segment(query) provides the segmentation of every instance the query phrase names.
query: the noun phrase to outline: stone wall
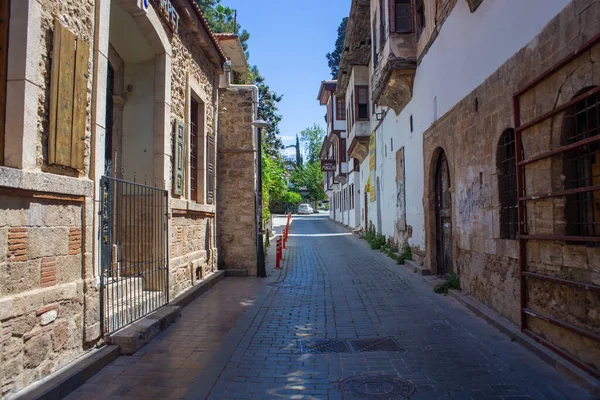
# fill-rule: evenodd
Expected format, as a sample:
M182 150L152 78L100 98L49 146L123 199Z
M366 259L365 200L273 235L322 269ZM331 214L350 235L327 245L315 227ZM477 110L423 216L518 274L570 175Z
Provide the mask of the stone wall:
M54 37L54 20L57 19L79 39L82 39L89 44L91 49L94 36L95 4L94 0L46 0L41 2L41 26L40 49L41 59L39 65L40 82L42 86L39 92L38 125L37 163L38 167L45 171L73 176L88 176L91 152L91 95L93 80L92 68L93 52L90 50L88 89L88 96L86 104L85 161L85 169L77 172L68 168L48 164L49 110L49 103L51 68L51 54Z
M76 358L84 351L84 328L85 322L84 299L84 260L91 258L90 248L83 248L85 226L85 203L77 199L70 201L32 198L29 192L20 192L16 195L5 194L0 190L0 283L0 369L1 395L5 396L23 388L30 383L47 375Z
M173 298L185 289L194 285L209 275L217 269L216 260L217 253L215 235L215 217L208 217L200 213L192 213L180 214L174 213L171 223L169 243L170 243L170 297Z
M525 47L519 51L471 93L429 128L424 135L425 214L427 262L432 271L436 272L435 170L439 154L443 151L447 155L450 172L452 208L453 263L464 289L495 310L515 323L520 323L518 241L500 238L499 217L500 211L496 154L499 138L505 129L513 127L512 95L600 31L600 2L577 1L572 2ZM583 88L599 85L600 64L593 61L600 59L600 44L548 78L521 99L521 119L526 122L568 101ZM600 249L571 243L546 241L529 241L527 247L527 270L598 285L600 281ZM555 284L528 280L528 307L600 334L600 295ZM527 318L532 330L569 351L595 368L600 368L600 345L534 318ZM563 198L527 202L528 228L531 234L564 234L565 218ZM523 151L527 158L559 146L562 114L523 133ZM561 190L561 179L556 159L531 164L524 170L528 195Z
M252 87L232 87L225 89L221 89L219 93L219 103L221 108L228 110L220 115L217 150L217 218L219 222L217 233L217 241L220 252L220 267L247 269L250 276L256 276L256 238L255 193L256 178L255 169L255 147L252 123L255 110Z

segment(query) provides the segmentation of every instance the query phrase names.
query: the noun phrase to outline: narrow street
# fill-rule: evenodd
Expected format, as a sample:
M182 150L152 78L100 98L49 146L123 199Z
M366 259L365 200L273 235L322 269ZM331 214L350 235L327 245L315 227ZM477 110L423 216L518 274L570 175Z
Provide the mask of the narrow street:
M320 399L359 398L404 398L412 393L411 399L505 399L581 399L592 398L586 392L468 311L453 299L435 294L424 280L378 252L370 250L366 242L322 216L294 217L282 271L270 276L272 289L211 391L209 399L316 398ZM402 378L410 386L395 386L384 380L368 385L358 383L347 387L371 392L370 396L342 397L340 380L370 373ZM186 396L191 399L206 389L206 380L199 379ZM334 340L320 345L321 354L313 354L315 341L320 339ZM351 350L345 346L354 339L366 339L362 346L353 343ZM382 351L373 351L378 344ZM390 351L394 345L401 347Z
M294 217L282 271L273 270L273 262L269 263L270 276L263 282L248 278L228 278L184 309L181 319L133 357L121 357L67 398L114 398L261 399L280 398L355 399L592 399L587 392L477 317L451 298L434 294L427 282L378 252L369 249L367 243L320 215ZM273 260L274 246L270 246L268 259ZM360 376L354 384L341 381Z

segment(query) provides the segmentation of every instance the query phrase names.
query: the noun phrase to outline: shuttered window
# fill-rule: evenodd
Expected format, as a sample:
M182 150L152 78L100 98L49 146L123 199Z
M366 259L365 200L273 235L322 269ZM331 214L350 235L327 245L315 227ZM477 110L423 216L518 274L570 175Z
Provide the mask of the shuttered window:
M173 174L174 172L173 180L173 194L179 196L183 196L185 177L185 156L186 152L185 139L185 124L181 121L177 120L174 127L175 131L174 143L175 151Z
M7 69L8 47L9 6L9 0L0 0L0 165L4 165L5 121L6 89Z
M88 77L89 45L81 39L77 39L74 34L64 27L56 19L54 29L54 39L51 74L50 103L50 121L48 145L48 152L49 164L65 166L80 170L84 168L84 155L86 128L87 91Z
M394 32L404 33L412 31L411 14L411 4L410 0L395 0L392 4L394 8L391 14L391 21L393 24L392 28Z
M190 118L190 199L199 202L197 189L198 181L198 170L197 166L198 160L198 131L199 127L198 118L198 111L199 107L197 102L192 97L191 101Z
M211 131L207 136L207 200L207 204L214 204L215 180L215 142L214 135Z
M356 120L359 121L368 121L369 119L368 90L368 86L362 86L357 85L355 88L356 94L356 105L355 103L357 117Z

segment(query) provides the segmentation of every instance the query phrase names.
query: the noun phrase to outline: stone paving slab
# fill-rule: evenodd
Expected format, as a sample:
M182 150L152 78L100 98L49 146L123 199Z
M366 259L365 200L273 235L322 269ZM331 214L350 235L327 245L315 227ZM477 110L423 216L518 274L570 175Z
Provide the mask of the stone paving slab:
M104 368L65 399L71 400L78 399L123 399L127 398L170 399L181 399L191 385L205 368L210 368L210 361L231 329L245 312L251 307L264 284L259 279L252 277L243 278L227 277L181 310L181 317L173 324L132 356L121 356Z
M412 274L379 252L371 251L366 243L324 217L295 217L281 272L273 271L267 281L283 283L273 286L234 348L228 350L232 356L223 364L218 379L205 380L206 372L201 373L185 398L196 398L193 389L198 382L212 386L208 399L310 399L406 398L389 396L396 387L391 384L393 377L410 386L410 391L399 392L417 399L593 399L590 394L477 317L452 298L434 294L422 277ZM402 347L401 351L354 352L315 354L302 352L300 344L303 339L364 339L390 336ZM353 386L341 384L343 380L356 377L367 382L354 386L371 395L353 395L340 391Z

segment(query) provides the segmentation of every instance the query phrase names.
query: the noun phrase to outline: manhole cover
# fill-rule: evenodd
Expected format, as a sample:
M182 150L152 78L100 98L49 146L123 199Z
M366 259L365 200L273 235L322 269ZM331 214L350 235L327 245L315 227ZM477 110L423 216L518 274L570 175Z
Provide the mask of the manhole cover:
M400 399L408 399L415 391L415 387L409 382L394 376L386 375L359 375L341 381L338 387L342 393L354 396L363 399L387 399L391 400Z
M349 341L354 351L358 353L365 352L387 351L394 352L403 351L404 349L391 337L383 337L381 338L355 339Z
M308 353L316 354L337 353L345 353L351 351L348 345L345 340L331 339L304 339L299 341L300 349L301 353L305 354Z

